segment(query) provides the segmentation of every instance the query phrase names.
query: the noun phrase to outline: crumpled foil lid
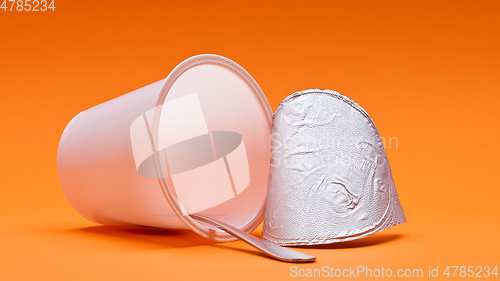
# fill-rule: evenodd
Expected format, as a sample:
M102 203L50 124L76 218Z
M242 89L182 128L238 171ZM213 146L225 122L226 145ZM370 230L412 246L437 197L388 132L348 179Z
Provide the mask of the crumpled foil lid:
M402 223L406 220L393 180L388 160L381 138L373 121L366 111L349 98L330 90L310 89L292 94L281 103L274 114L272 133L271 164L265 218L263 228L263 239L282 245L314 245L353 240L367 236Z

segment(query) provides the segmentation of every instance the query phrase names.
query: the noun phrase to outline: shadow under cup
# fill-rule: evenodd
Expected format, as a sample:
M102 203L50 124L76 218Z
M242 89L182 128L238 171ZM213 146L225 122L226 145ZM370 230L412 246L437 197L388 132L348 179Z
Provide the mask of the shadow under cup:
M215 55L199 55L186 60L176 67L167 78L84 111L73 118L67 126L61 138L58 151L58 169L60 181L66 196L74 208L85 218L98 223L113 225L134 225L176 229L190 228L201 235L221 242L235 240L232 236L216 228L190 218L189 214L197 213L223 222L248 232L256 228L263 219L267 189L272 111L263 93L252 77L242 68L231 60Z

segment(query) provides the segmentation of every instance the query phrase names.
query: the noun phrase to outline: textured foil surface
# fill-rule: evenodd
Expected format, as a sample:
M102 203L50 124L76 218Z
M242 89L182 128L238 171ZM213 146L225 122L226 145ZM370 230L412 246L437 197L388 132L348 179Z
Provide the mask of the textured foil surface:
M272 133L271 164L265 218L263 228L263 239L282 245L317 245L352 240L368 236L406 221L405 216L393 180L391 171L381 138L373 121L364 109L348 98L334 91L317 89L311 89L292 94L281 103L274 114Z

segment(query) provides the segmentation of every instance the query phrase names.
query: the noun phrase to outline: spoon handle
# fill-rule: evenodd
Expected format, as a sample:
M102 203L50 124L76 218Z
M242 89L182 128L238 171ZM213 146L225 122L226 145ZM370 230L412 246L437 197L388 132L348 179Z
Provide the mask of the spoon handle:
M250 234L233 227L221 222L196 214L190 214L190 217L197 220L213 225L219 228L236 237L276 259L287 262L293 262L297 263L302 262L315 262L316 257L294 251L261 239Z

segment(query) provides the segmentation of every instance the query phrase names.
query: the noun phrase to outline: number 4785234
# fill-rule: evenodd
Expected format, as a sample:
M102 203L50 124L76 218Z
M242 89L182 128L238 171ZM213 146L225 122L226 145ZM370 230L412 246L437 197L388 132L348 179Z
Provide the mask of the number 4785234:
M54 11L55 9L55 5L54 0L3 0L2 4L0 5L0 9L3 9L5 11L34 11L32 12L40 11L44 12L49 10Z
M497 266L491 268L488 266L447 266L444 271L443 274L449 277L488 277L493 276L496 278L498 275Z

